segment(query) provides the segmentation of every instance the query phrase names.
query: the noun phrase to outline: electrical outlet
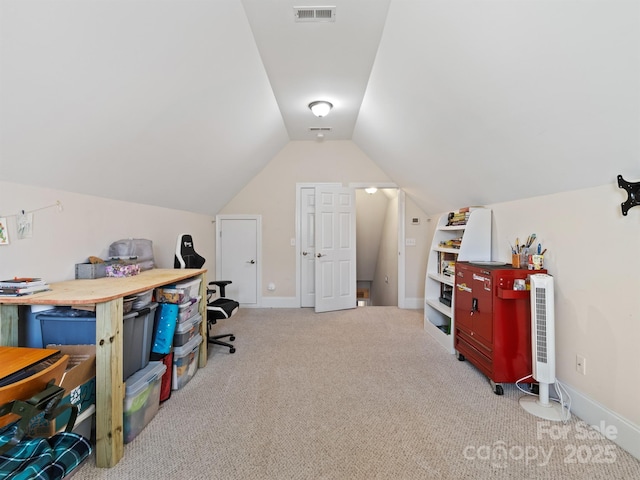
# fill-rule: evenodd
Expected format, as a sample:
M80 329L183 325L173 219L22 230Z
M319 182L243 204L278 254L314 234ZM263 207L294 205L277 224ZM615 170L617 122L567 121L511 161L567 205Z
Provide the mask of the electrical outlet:
M576 371L582 375L586 375L586 359L584 356L580 355L576 355Z

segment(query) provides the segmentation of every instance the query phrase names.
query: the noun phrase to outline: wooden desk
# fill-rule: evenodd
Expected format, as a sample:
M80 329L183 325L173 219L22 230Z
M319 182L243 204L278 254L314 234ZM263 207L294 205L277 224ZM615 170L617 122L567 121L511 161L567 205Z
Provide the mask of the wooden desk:
M123 355L122 329L123 323L123 297L196 277L201 277L200 293L201 299L206 299L206 269L152 269L132 277L73 280L51 284L51 291L18 297L0 297L0 345L15 347L18 343L18 305L96 305L96 464L100 467L111 467L117 464L124 454L123 432L123 404L125 389L122 381ZM207 350L206 346L200 349L199 367L205 367L207 360ZM202 318L206 318L206 301L200 301L200 311ZM201 335L206 339L207 321L202 321L201 326Z
M58 353L58 350L47 349L0 346L0 380L30 367Z

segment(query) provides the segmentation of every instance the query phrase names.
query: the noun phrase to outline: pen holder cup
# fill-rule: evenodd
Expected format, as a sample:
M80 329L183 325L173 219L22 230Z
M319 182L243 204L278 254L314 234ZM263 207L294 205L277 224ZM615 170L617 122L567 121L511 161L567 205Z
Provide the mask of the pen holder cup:
M519 253L520 259L520 268L527 269L528 267L528 257L529 259L528 250L524 249Z
M512 267L515 268L520 268L521 264L520 259L521 259L519 254L515 253L513 254L512 255Z
M544 262L543 255L532 255L533 270L539 270L543 269L544 265Z

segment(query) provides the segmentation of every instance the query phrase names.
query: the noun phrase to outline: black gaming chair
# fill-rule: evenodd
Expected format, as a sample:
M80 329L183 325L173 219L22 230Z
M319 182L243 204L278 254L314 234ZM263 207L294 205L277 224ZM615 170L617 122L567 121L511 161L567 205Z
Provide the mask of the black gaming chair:
M232 282L227 280L223 281L212 281L208 283L207 294L207 339L208 343L224 346L229 348L229 353L235 353L235 347L230 343L225 342L220 340L228 337L231 342L235 340L234 334L210 335L210 328L220 319L225 319L235 315L239 308L239 302L225 297L225 287ZM205 259L194 250L192 236L188 234L182 234L178 236L175 257L174 268L200 268L205 264ZM219 291L219 296L214 299L213 296L217 291L212 286L218 287Z

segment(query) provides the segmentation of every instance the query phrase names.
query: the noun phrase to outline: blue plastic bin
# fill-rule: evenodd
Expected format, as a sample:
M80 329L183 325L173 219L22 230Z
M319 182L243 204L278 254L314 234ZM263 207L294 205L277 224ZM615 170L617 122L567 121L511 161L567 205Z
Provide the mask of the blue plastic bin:
M60 307L36 315L41 325L43 346L52 344L65 345L87 345L96 343L96 317L94 312L81 311L66 307ZM141 310L128 313L123 316L123 381L148 364L149 360L152 338L151 333L157 304L153 303Z
M77 310L67 307L59 307L52 310L37 314L36 318L40 321L42 334L42 341L44 346L51 344L70 345L87 345L96 343L96 316L95 312Z

